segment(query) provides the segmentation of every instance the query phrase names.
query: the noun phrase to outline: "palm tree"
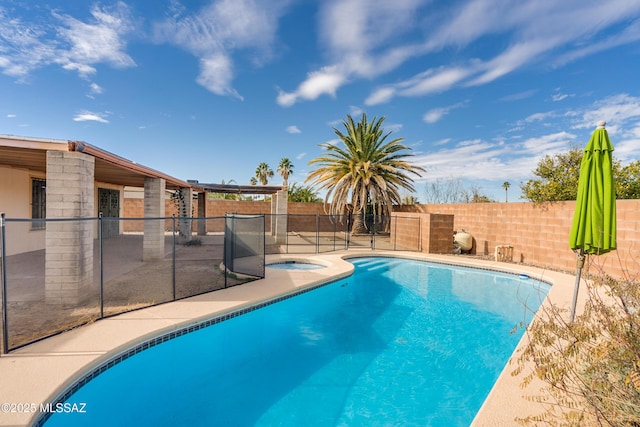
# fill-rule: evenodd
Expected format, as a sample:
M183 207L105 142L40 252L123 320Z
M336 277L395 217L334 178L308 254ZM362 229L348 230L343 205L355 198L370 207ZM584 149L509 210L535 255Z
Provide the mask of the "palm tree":
M263 185L267 185L269 178L273 177L274 173L267 163L261 162L256 169L255 174L255 178Z
M412 165L404 159L412 155L404 151L410 149L401 143L403 137L387 141L391 132L385 133L382 127L385 116L378 119L375 116L370 124L364 113L357 125L349 114L343 123L346 133L333 129L344 145L344 148L331 144L320 144L328 153L309 162L320 166L310 173L306 180L311 182L321 190L326 190L325 203L331 198L330 207L330 215L342 216L349 204L354 215L353 233L366 231L363 220L368 207L374 215L384 215L389 213L393 204L401 204L402 200L398 191L402 188L414 193L413 180L409 177L409 173L420 176L418 172L424 172L423 168Z
M511 184L507 181L505 181L502 185L502 186L505 191L505 202L508 202L508 189L510 188Z
M255 177L251 177L250 180L250 185L257 185L257 179Z
M312 203L321 202L322 200L313 189L311 186L303 186L299 184L294 182L288 189L288 202L308 202Z
M288 177L292 174L294 167L289 158L282 158L278 166L277 171L283 178L283 187L287 187L288 185Z

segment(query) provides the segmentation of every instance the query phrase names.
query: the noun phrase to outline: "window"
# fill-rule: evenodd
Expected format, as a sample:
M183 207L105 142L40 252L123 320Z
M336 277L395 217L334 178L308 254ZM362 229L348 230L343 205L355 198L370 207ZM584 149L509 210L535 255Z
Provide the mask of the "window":
M34 178L32 181L32 220L46 219L46 180ZM32 230L39 230L44 229L46 224L45 221L32 221Z

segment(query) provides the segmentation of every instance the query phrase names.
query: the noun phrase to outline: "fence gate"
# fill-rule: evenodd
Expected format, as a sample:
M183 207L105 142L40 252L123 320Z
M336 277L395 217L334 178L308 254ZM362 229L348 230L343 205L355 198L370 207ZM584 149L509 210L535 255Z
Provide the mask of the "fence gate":
M227 274L231 273L249 276L262 279L265 275L265 215L225 215L225 221L224 250L224 263Z
M119 218L120 208L120 191L112 189L98 188L98 212L101 212L104 218ZM119 234L119 220L109 220L103 222L103 236L104 238L116 236Z

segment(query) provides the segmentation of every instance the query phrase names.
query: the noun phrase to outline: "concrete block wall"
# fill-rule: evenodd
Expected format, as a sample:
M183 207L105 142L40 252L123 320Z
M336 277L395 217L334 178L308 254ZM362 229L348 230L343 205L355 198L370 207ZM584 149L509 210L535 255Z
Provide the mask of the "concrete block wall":
M164 248L165 240L164 233L165 229L163 221L155 220L144 220L143 257L143 261L156 260L162 260L164 257ZM145 178L144 196L144 218L161 218L165 216L165 200L164 200L166 181L162 179Z
M412 205L397 207L396 211L402 212L454 214L454 229L459 231L463 229L475 237L476 253L492 256L496 245L510 245L514 247L514 261L546 268L575 272L576 268L576 257L567 244L575 206L575 200L543 205L536 205L526 202L506 203L450 204ZM617 250L605 255L590 257L592 271L603 270L612 277L640 276L640 240L638 236L640 232L640 200L617 200Z
M443 254L452 253L453 245L453 227L454 219L453 215L447 214L415 213L409 212L394 212L392 214L390 239L397 249L416 250L428 253Z
M411 213L392 213L390 232L391 245L394 245L397 250L421 250L425 244L422 239L421 232L423 214Z

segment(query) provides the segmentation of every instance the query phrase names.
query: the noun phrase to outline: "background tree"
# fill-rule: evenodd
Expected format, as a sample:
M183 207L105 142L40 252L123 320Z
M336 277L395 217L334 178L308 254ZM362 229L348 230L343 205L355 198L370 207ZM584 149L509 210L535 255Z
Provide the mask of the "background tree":
M235 193L208 193L208 198L213 199L236 200L243 200L242 196L238 193L234 194ZM225 179L221 180L221 185L227 185L236 184L236 181L232 179L228 181L223 180Z
M616 183L616 191L618 199L640 199L640 161L636 161L622 168L615 179Z
M510 188L511 184L507 181L505 181L502 185L502 186L505 191L505 202L508 202L508 189Z
M530 180L520 185L524 198L536 203L571 200L575 200L577 193L580 166L583 154L583 152L578 146L573 146L568 152L545 156L538 164L533 174L539 178Z
M256 169L255 174L255 178L263 185L268 185L268 180L274 176L274 172L273 171L266 162L261 162Z
M288 202L309 202L313 203L317 202L321 202L322 200L313 189L311 186L304 186L297 183L293 183L288 189Z
M425 169L411 164L405 160L412 155L406 151L410 148L400 143L404 139L398 138L386 141L392 132L385 132L382 126L384 117L368 122L366 114L363 114L359 122L355 123L350 114L343 123L346 133L334 128L334 132L342 141L344 148L338 144L320 144L326 151L325 155L311 160L309 164L318 166L306 179L326 192L325 202L330 200L330 214L335 215L343 215L349 204L354 214L353 232L365 232L364 217L368 207L374 215L384 215L390 213L393 204L402 204L399 192L401 188L414 192L413 181L409 174L418 176Z
M473 203L492 202L494 201L482 193L480 187L476 186L466 188L460 178L450 178L448 179L438 179L427 184L425 190L425 203L430 204L444 204Z
M257 181L258 182L256 178L255 177L251 177L249 183L250 181L250 185L257 185Z
M402 204L405 205L412 205L417 204L419 203L418 198L414 195L406 195L402 197Z
M480 187L476 186L472 186L471 189L471 194L470 198L467 202L474 203L491 203L496 201L492 199L486 195L482 193Z
M579 177L579 171L584 151L578 147L572 147L568 152L544 157L533 172L539 178L530 180L521 185L523 198L536 203L572 200L576 199ZM636 161L622 168L620 161L613 158L612 170L616 187L616 198L621 199L640 199L640 161Z
M293 173L294 166L291 161L287 158L282 158L277 168L277 172L282 176L283 180L283 187L288 187L288 177Z

